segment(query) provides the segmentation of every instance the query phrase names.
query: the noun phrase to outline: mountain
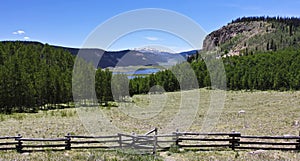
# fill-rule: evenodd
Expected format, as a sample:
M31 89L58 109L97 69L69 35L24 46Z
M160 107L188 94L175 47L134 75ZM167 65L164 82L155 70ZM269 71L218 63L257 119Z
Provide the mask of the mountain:
M98 68L103 68L121 66L156 66L160 65L167 66L171 66L179 63L186 60L189 56L197 53L196 50L179 53L173 53L165 51L154 49L141 49L114 51L106 51L101 49L91 48L86 48L82 49L59 46L49 45L53 47L69 51L73 55L77 55L80 51L80 55L83 55L84 59L89 61L100 60L98 64ZM30 44L39 45L45 45L39 42L23 41L18 41L18 43ZM2 41L1 43L11 42L9 41Z
M137 51L144 53L148 53L159 54L161 53L174 54L174 52L170 50L165 49L161 49L160 47L155 48L157 47L145 47L141 48L137 48L131 49Z
M77 55L78 52L81 52L81 55L86 55L91 58L94 59L99 59L100 61L98 65L98 68L103 68L121 66L156 66L160 65L167 66L172 66L184 61L186 61L188 56L194 54L196 54L196 51L190 51L179 53L172 53L164 51L154 50L136 50L132 50L110 51L106 51L99 49L80 49L82 50L71 48L63 48L70 51L73 55Z
M185 58L186 59L187 59L192 56L198 54L198 52L201 52L201 50L192 50L190 51L180 52L179 54Z
M168 57L177 57L177 56L181 58L182 57L186 59L190 56L194 55L195 53L196 55L199 50L194 50L186 51L175 53L172 51L162 50L154 48L142 48L140 49L133 49L135 50L142 53L148 53L158 55L162 55Z
M300 47L300 19L292 17L293 18L273 17L244 17L237 19L217 30L212 32L208 35L206 37L203 43L203 51L209 51L217 49L221 52L222 56L239 55L248 54L252 54L258 51L274 51L285 48L290 47Z
M133 49L136 51L145 54L146 57L153 60L158 60L159 64L161 65L170 66L175 65L179 63L187 60L189 56L196 54L197 54L197 50L186 51L184 52L175 53L171 51L162 50L154 48L143 48L141 49Z

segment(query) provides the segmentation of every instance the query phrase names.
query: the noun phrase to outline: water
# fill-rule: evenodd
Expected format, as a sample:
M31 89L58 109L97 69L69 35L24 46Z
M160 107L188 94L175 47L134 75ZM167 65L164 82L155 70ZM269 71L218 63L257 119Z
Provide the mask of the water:
M135 73L132 74L143 75L141 74L146 74L146 75L155 73L159 71L160 71L160 69L154 68L145 68L143 69L139 69L133 72Z
M136 70L132 71L122 72L113 72L113 74L124 74L128 75L128 79L133 79L137 77L145 77L145 75L148 75L156 73L160 71L162 69L154 68L143 68Z

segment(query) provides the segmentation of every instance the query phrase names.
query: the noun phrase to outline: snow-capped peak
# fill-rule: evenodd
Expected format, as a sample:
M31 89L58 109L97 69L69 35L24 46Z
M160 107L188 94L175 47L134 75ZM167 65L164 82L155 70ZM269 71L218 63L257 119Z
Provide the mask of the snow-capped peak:
M175 52L169 49L163 48L159 47L161 48L148 47L144 47L142 48L134 48L133 50L144 53L152 53L156 54L163 53L172 53Z

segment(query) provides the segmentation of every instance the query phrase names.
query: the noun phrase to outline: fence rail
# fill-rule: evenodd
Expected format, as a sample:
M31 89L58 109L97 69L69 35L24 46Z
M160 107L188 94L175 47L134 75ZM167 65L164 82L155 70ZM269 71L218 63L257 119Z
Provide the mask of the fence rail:
M6 136L0 137L0 150L15 150L21 153L27 151L56 150L61 150L82 149L93 148L106 149L111 148L116 149L131 149L141 153L150 153L154 154L158 151L168 150L173 144L181 148L205 149L222 148L229 148L233 150L245 149L258 150L256 149L269 150L289 150L300 151L300 136L258 136L240 135L242 134L237 132L227 133L207 133L185 132L175 132L171 134L163 135L157 135L157 128L156 128L142 135L128 134L119 134L108 136L92 136L72 135L68 134L62 138L24 138L20 135L16 136Z
M0 150L14 150L16 149L16 145L19 143L14 139L21 138L20 134L19 136L6 136L0 137Z

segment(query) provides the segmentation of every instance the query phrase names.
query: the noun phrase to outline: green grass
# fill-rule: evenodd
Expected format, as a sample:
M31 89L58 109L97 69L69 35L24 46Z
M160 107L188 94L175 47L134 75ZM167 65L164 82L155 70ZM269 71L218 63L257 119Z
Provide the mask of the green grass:
M237 91L226 91L226 97L225 106L212 132L225 132L238 131L245 135L299 135L299 126L293 126L293 122L300 119L300 91L274 92L276 91L257 91L253 92ZM180 104L180 92L174 92L161 95L138 95L133 98L135 105L132 103L120 103L118 108L115 107L110 109L97 107L88 109L85 107L81 109L88 111L99 110L115 125L127 133L133 133L142 134L158 126L159 134L167 123L171 121L178 112ZM83 124L77 113L82 110L68 108L70 109L65 109L45 111L41 111L33 114L26 113L7 115L0 115L0 136L13 136L20 134L25 137L62 137L69 133L77 135L90 135ZM176 151L164 152L160 152L156 159L183 160L300 160L300 153L296 152L270 151L265 151L257 153L251 153L254 151L237 151L225 150L203 151L182 151L179 149L173 149ZM133 160L137 158L141 160L154 160L153 156L144 156L123 154L117 151L78 150L72 150L61 152L37 152L26 155L17 153L13 151L7 152L0 152L0 160L44 160L82 160L86 160L93 155L96 160ZM187 131L200 132L204 118L209 107L210 97L211 90L200 89L199 108L192 125ZM245 114L239 116L238 111L245 110ZM157 108L161 105L163 108Z

